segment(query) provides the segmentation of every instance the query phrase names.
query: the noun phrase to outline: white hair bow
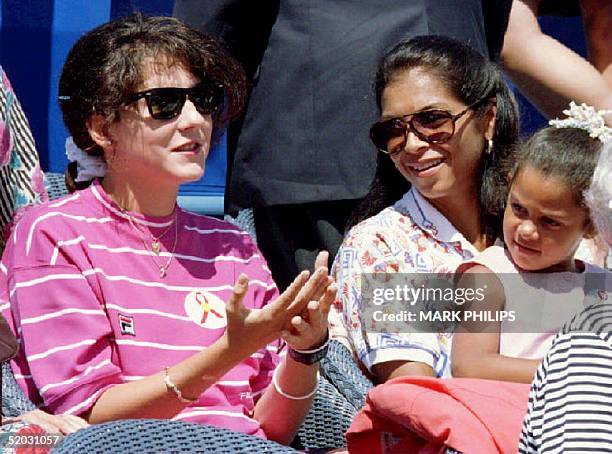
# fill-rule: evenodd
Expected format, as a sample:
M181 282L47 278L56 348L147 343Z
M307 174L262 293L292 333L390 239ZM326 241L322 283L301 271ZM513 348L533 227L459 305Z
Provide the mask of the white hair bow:
M69 161L77 163L77 175L74 182L90 181L97 177L103 177L106 172L106 164L102 158L98 156L94 156L78 148L74 142L72 135L66 139L65 145L66 155Z

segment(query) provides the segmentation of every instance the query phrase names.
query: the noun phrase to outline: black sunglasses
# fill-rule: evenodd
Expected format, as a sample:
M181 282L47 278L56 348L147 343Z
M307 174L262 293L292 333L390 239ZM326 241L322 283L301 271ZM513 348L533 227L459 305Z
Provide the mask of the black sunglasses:
M394 154L404 149L409 131L413 132L419 139L432 144L441 144L449 141L454 134L456 121L484 100L480 100L455 115L447 111L436 109L422 111L377 122L370 128L370 137L375 146L382 152L388 154Z
M183 88L171 87L157 88L135 93L129 96L126 105L137 101L142 98L145 98L148 110L152 118L159 120L168 120L176 118L182 111L187 98L189 98L199 113L203 115L213 115L221 111L224 99L224 89L222 84L214 81L207 80L199 83L191 88Z

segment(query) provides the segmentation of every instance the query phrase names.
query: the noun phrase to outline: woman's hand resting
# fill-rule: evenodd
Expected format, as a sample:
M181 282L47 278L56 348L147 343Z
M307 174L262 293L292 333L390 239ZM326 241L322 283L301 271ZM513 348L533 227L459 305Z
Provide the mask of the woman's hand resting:
M18 417L14 418L14 420L21 421L39 426L47 432L50 433L60 433L66 435L74 432L80 429L88 427L89 425L85 420L77 416L66 414L53 415L37 409L23 414Z

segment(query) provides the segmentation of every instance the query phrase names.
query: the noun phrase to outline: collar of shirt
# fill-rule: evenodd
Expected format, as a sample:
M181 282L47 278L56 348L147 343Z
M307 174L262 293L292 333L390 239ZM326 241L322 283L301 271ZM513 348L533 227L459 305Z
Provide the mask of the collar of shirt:
M394 205L395 209L410 216L413 221L422 229L441 242L450 243L464 250L469 251L474 255L478 254L478 250L449 222L447 218L443 215L426 199L416 189L412 188Z

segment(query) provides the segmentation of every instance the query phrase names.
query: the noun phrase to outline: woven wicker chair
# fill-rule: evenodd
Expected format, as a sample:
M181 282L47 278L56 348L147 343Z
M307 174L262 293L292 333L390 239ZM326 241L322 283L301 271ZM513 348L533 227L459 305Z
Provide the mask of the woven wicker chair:
M345 434L359 409L352 405L336 387L322 375L317 390L312 407L299 430L298 436L291 445L298 448L317 449L326 449L346 446Z
M8 362L2 363L2 416L9 417L15 417L32 410L36 408L32 402L26 397L21 388L17 385Z
M55 454L94 453L115 453L132 452L155 453L182 452L229 453L253 453L257 452L276 453L297 453L292 448L251 436L216 427L175 421L148 419L135 419L118 421L91 426L68 436L51 451Z
M69 452L78 447L80 452L123 452L122 446L132 440L146 447L145 452L157 452L158 448L167 443L166 453L176 449L209 446L211 451L224 452L225 447L231 452L250 452L254 449L269 452L294 452L293 449L246 435L208 426L163 420L122 420L100 425L96 425L68 436L62 446L56 449L60 452ZM326 378L322 377L312 407L299 431L293 446L309 449L323 449L345 446L344 434L348 428L359 407L352 405ZM8 363L2 363L2 415L9 417L17 416L35 408L17 384ZM332 348L332 357L325 360L328 366L322 365L322 371L331 366L336 349ZM182 438L178 435L185 424L185 433ZM216 443L221 438L224 443ZM151 437L147 434L150 429Z
M123 420L92 426L74 433L65 438L62 444L54 449L52 453L63 453L84 452L91 453L114 452L207 452L249 453L254 452L287 453L297 452L292 448L251 436L216 427L168 420L137 419L135 420ZM327 380L321 379L314 404L292 445L301 449L319 450L345 446L344 434L356 412Z
M327 356L321 363L321 373L342 395L357 411L365 405L365 398L367 393L375 385L364 374L358 366L353 355L344 345L337 341L331 340Z
M45 175L45 186L50 200L53 200L68 194L68 190L65 183L65 179L64 174L60 173L47 172Z
M363 381L355 384L351 376L359 377L360 373L346 347L332 340L328 356L321 364L322 376L313 405L298 432L298 436L292 445L296 447L310 449L324 449L346 446L344 435L356 413L363 404L367 382ZM79 431L67 437L59 452L68 452L80 444L88 448L78 452L122 452L122 443L129 443L130 436L142 444L149 439L147 431L151 430L152 435L146 452L155 452L158 446L164 442L164 432L169 451L173 451L172 447L177 443L188 443L182 447L202 445L204 439L212 451L216 444L216 439L226 437L227 441L219 445L222 448L231 447L231 452L246 452L257 447L258 452L265 442L254 437L201 425L188 425L183 440L175 440L182 425L187 423L158 420L122 420ZM20 415L35 408L17 384L8 363L2 363L2 414L7 417ZM270 442L269 452L294 452L293 450ZM121 433L128 441L119 436L112 436L107 433ZM342 386L343 392L339 390L337 386ZM277 451L283 447L286 451ZM163 425L172 422L171 426Z
M67 437L59 452L70 452L74 448L79 448L79 452L123 452L122 444L129 444L132 438L135 446L140 445L146 446L145 452L154 452L167 441L167 452L182 448L202 446L205 439L205 445L219 452L226 448L231 452L251 452L267 446L266 452L294 452L294 450L271 442L269 447L266 442L254 437L208 426L163 420L123 420L90 427L85 430L81 430ZM293 445L300 448L315 449L324 449L345 446L344 435L357 411L331 383L322 377L313 405L300 429ZM2 414L8 417L20 415L35 408L17 384L7 363L2 363ZM182 438L177 436L182 426L186 425ZM220 439L224 439L223 443L216 443Z
M294 449L239 433L200 424L191 424L177 421L141 419L137 420L122 420L94 426L71 434L52 452L125 452L124 446L143 447L137 452L170 452L178 450L186 451L249 452L259 451L268 452L295 452ZM344 435L357 411L327 379L321 378L313 406L307 416L292 445L301 448L312 449L324 449L345 446ZM35 408L17 384L8 363L2 363L2 415L8 417L18 416Z

